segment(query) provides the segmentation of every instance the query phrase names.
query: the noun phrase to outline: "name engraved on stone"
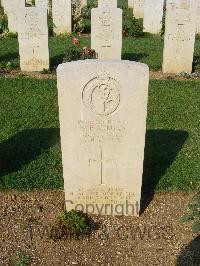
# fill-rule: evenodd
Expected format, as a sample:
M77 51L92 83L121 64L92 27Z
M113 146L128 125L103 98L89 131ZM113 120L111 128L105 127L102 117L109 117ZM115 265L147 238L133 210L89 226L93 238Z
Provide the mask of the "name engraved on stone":
M124 134L125 130L125 122L122 122L118 120L108 119L97 119L92 121L82 120L78 120L78 123L80 127L81 131L81 138L83 142L86 142L91 143L89 142L98 143L96 144L101 143L106 141L121 142L123 139Z
M112 28L113 23L111 13L110 11L106 11L100 16L99 17L101 31L95 36L98 38L102 41L105 42L101 44L101 47L108 48L112 47L111 46L111 42L114 38L114 34Z

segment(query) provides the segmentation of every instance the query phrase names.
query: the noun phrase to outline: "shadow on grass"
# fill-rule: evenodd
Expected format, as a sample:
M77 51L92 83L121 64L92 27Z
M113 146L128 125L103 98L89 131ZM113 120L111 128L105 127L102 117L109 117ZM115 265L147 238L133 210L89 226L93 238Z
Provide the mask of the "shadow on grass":
M122 59L124 60L137 61L135 62L139 61L147 56L147 54L145 53L123 53L122 55Z
M194 56L193 61L193 67L192 65L193 72L198 71L200 70L200 56Z
M43 150L49 149L52 146L59 142L59 129L55 128L43 128L39 129L27 129L20 132L7 140L0 143L0 178L12 172L15 172L21 169L25 165L29 163L35 159L41 154Z
M154 192L159 181L166 171L168 169L175 159L188 137L188 133L186 131L164 130L147 130L146 137L146 141L144 157L143 185L142 188L141 211L142 212L144 211L154 197Z
M19 58L19 54L17 53L10 53L8 54L0 55L0 63L3 62L7 62L12 61L18 58Z
M199 266L200 264L200 235L195 238L182 250L178 256L176 264L178 266Z
M183 131L163 130L147 130L146 138L146 142L144 163L143 184L142 192L141 211L143 211L152 199L154 195L154 191L156 186L168 167L172 164L178 153L180 151L188 136L187 132ZM27 129L20 132L9 139L0 143L0 178L8 174L19 170L29 163L34 160L47 149L60 142L59 129L55 128L43 128L39 129Z

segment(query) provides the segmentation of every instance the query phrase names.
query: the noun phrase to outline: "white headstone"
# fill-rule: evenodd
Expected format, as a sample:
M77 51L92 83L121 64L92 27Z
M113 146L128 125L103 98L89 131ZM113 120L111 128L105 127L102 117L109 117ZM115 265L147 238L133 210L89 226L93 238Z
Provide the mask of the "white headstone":
M144 5L144 18L143 23L144 31L147 32L154 34L159 34L162 28L163 11L164 5L164 0L153 0L155 1L149 0L145 0Z
M72 19L71 4L71 0L52 0L52 10L53 22L55 26L54 31L57 34L62 34L71 33L72 29Z
M6 0L1 0L0 3L1 5L0 6L3 7L4 7L4 1Z
M22 71L41 71L49 68L49 60L48 37L47 14L47 9L35 7L28 7L20 9L19 24L18 40L19 42L20 66Z
M4 2L5 10L6 15L7 13L8 21L8 27L10 32L17 33L18 31L17 27L18 23L19 13L18 15L19 9L25 7L25 0L6 0L6 2Z
M168 0L166 8L165 33L164 42L163 65L163 73L179 73L184 71L190 73L192 70L192 66L194 49L196 28L196 20L195 13L197 8L197 4L196 0Z
M111 60L87 60L62 64L57 68L59 113L61 136L62 159L63 165L64 182L66 205L67 210L74 209L97 214L112 215L133 215L138 216L140 203L144 154L146 123L148 90L149 72L147 65L135 62Z
M134 0L128 0L128 6L129 8L133 8L134 6Z
M99 9L101 7L109 7L112 8L110 7L117 8L117 0L98 0L98 5Z
M197 17L196 21L197 29L197 34L200 34L200 0L197 0Z
M133 12L133 13L135 17L135 18L139 19L137 18L143 18L144 14L144 0L134 0L133 7L134 5Z
M38 7L48 9L49 8L49 4L48 0L35 0L35 6Z
M91 47L96 51L98 59L121 59L122 43L122 10L118 8L102 7L92 9L91 20Z

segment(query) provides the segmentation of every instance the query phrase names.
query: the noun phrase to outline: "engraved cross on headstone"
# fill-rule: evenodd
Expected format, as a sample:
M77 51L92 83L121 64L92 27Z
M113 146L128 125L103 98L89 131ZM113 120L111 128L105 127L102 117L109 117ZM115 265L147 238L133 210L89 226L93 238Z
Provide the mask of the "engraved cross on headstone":
M100 164L100 183L101 185L105 185L105 177L104 164L114 162L116 161L112 159L104 159L103 156L103 150L101 146L100 151L100 159L89 159L89 165L93 165L91 164L96 163Z

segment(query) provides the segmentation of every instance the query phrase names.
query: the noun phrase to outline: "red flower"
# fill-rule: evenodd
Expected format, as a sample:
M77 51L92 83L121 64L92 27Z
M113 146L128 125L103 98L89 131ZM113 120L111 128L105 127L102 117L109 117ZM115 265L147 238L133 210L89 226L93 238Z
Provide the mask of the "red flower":
M79 39L75 37L73 37L72 42L74 45L78 45L79 43Z

